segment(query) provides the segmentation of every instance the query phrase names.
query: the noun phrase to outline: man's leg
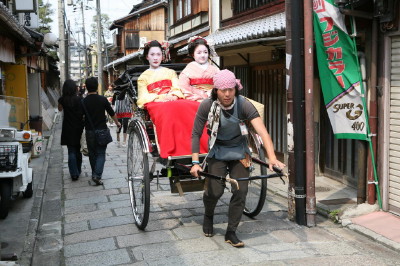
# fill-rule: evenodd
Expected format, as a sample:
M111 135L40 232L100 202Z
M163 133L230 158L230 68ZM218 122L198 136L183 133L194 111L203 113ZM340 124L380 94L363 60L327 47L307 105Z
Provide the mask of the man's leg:
M232 188L232 195L229 206L228 219L228 223L227 232L225 238L226 241L236 247L241 247L245 244L237 238L235 232L240 222L245 206L245 202L248 189L248 181L239 181L239 190L236 188ZM229 169L230 177L236 179L242 177L249 177L249 169L244 167L240 161L230 161L229 164Z
M214 210L217 203L219 199L224 193L225 184L222 180L218 180L210 178L208 178L207 183L207 187L205 191L204 190L203 200L205 208L205 212L203 224L203 231L206 236L213 236L213 220ZM209 173L220 176L225 176L227 173L227 165L224 161L219 161L211 157L208 161L208 169Z

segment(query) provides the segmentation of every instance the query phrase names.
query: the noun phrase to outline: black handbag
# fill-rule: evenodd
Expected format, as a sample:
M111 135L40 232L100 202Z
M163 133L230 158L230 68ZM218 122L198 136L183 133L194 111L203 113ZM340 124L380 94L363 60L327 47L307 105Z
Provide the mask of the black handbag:
M82 101L81 102L85 112L85 116L87 117L89 122L94 130L96 143L100 146L105 146L113 141L109 128L103 129L95 129L94 125L82 99Z

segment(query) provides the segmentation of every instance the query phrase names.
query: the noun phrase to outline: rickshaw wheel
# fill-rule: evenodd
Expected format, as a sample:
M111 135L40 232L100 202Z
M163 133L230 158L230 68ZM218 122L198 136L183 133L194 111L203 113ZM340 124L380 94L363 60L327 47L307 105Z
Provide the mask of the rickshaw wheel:
M150 205L150 190L149 167L148 156L143 145L143 139L144 137L136 127L130 133L128 141L128 153L127 157L128 183L132 210L136 225L139 229L144 230L147 225L149 219Z
M256 180L250 180L248 186L248 192L246 198L245 208L243 212L246 216L253 217L260 213L264 205L266 197L267 183L267 179L258 179ZM252 156L265 162L265 158L264 151L261 145L254 145L254 143L258 141L255 135L250 136L251 140L250 141L253 152L252 151ZM252 163L249 176L263 175L267 175L267 167Z

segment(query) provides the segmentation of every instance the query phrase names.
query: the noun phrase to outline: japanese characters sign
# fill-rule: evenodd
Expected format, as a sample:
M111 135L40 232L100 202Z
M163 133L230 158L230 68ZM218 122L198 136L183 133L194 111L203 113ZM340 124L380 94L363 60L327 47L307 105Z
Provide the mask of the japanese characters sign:
M324 101L334 133L336 138L345 138L367 140L367 132L366 111L363 101L364 93L361 82L361 75L357 59L357 51L355 45L347 32L344 21L344 17L334 3L334 0L313 0L314 28L318 65L323 94Z

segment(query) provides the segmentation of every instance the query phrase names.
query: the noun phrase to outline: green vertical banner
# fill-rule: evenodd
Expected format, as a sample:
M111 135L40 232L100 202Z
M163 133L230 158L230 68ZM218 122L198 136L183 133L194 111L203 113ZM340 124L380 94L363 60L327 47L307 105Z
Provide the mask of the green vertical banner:
M367 140L367 129L366 112L364 102L364 93L358 60L356 47L353 41L347 32L344 21L344 15L342 15L333 0L313 0L314 32L315 36L318 65L324 101L334 133L336 138Z

